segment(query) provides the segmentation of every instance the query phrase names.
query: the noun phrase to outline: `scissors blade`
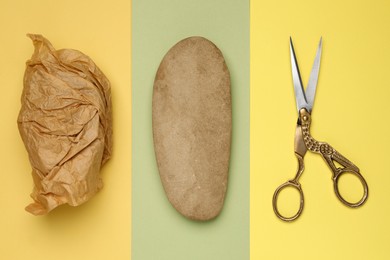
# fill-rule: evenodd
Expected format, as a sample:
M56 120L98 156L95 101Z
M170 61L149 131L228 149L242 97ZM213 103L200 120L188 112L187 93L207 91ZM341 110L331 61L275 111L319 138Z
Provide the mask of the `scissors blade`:
M308 109L309 114L311 112L313 107L315 95L316 93L316 88L318 80L321 56L322 48L322 38L321 36L317 50L316 56L314 61L308 84L306 90L305 94L308 105L307 109Z
M308 106L307 100L305 94L302 82L296 57L293 45L292 39L290 36L290 47L291 65L293 81L295 94L296 102L298 112L298 114L300 109Z

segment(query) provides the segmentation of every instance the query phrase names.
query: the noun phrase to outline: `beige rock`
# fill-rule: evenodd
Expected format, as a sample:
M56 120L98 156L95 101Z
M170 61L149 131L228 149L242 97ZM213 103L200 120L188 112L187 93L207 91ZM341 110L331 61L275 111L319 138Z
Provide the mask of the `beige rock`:
M221 51L210 41L201 37L191 37L181 41L171 48L163 59L158 69L154 83L153 100L153 132L155 153L161 180L167 196L172 205L183 215L193 220L208 220L217 216L222 209L227 188L231 141L232 113L230 85L230 75Z

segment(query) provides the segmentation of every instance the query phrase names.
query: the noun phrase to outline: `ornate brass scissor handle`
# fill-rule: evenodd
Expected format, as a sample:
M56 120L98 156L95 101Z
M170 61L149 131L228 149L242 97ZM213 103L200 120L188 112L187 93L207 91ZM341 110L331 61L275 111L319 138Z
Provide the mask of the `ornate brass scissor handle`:
M328 144L324 142L320 142L314 139L310 134L311 114L305 109L301 109L300 112L295 139L296 144L295 147L295 154L298 160L298 169L295 178L279 186L276 190L273 197L273 208L275 213L281 220L288 221L292 221L298 218L302 213L304 206L304 197L301 185L299 179L303 172L304 168L304 156L307 150L321 155L333 173L332 179L334 184L334 191L338 199L347 206L354 208L358 207L364 204L368 197L368 186L364 178L360 173L359 168L339 153L332 147ZM350 202L343 198L339 191L338 183L341 176L347 173L352 173L359 179L363 186L364 190L362 198L357 202ZM292 187L297 189L300 194L300 206L298 211L294 216L288 217L281 215L277 206L277 200L280 192L287 187ZM340 164L343 167L337 167L334 163L334 161Z
M333 173L332 179L334 184L334 191L336 195L341 202L347 206L352 207L358 207L364 204L368 197L368 186L364 178L360 173L359 168L337 151L331 146L328 143L316 141L310 134L311 114L305 109L301 109L300 114L301 126L303 138L304 143L308 150L312 152L320 154L327 164ZM364 191L362 198L357 202L350 202L343 198L339 191L338 185L340 177L346 173L350 173L356 176L362 184ZM337 167L334 162L339 163L342 167Z
M303 210L304 206L304 196L302 188L300 182L299 184L299 179L304 169L304 164L303 157L297 153L295 153L296 156L298 160L298 169L295 177L292 179L280 185L275 191L273 197L273 209L278 218L279 218L284 221L292 221L298 218L301 214ZM291 187L296 189L299 191L300 197L300 204L298 212L294 215L290 217L283 216L279 211L277 205L278 196L283 189L288 188L286 187Z

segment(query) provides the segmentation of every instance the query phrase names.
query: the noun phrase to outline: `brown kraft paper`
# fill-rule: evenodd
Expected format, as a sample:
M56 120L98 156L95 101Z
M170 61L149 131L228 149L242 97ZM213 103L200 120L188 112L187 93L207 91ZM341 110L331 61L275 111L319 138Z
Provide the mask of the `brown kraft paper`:
M31 59L27 61L24 79L24 86L21 101L22 106L17 120L20 134L27 150L32 168L34 187L31 196L35 202L26 207L27 211L35 215L41 215L46 214L58 206L66 203L72 206L77 206L87 201L102 188L102 182L99 172L101 168L110 157L112 149L112 121L110 83L106 77L89 57L78 51L69 49L55 50L49 41L40 35L27 35L32 39L35 49Z

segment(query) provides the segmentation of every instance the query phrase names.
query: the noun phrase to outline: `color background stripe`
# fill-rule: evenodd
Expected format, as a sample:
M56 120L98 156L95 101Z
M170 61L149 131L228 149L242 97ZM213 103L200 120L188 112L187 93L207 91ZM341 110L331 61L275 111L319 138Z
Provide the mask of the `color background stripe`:
M137 260L167 259L171 260L182 259L249 259L249 253L249 2L245 1L202 0L196 1L168 1L134 0L132 17L133 31L132 87L133 93L133 161L132 176L133 210L132 259ZM180 40L193 35L203 36L214 42L222 50L231 74L233 105L233 128L232 149L228 190L223 210L220 216L213 221L202 223L191 221L181 216L168 202L159 178L153 147L151 116L153 82L158 66L167 51Z
M390 196L389 184L390 110L390 64L390 5L388 1L258 1L252 0L251 5L251 167L251 223L251 259L390 259L389 242L390 227L388 219L390 204L386 202ZM305 206L302 217L293 223L284 223L275 217L271 202L274 191L279 185L295 175L297 164L293 151L295 127L297 116L290 68L289 35L293 38L304 85L308 81L319 38L323 36L323 51L316 98L313 110L312 135L319 140L328 142L341 153L357 165L368 182L370 193L367 203L362 208L350 209L341 204L334 194L330 171L319 155L306 154L306 168L300 180L305 194ZM351 182L351 187L341 187L352 198L358 198L355 190L360 188L359 183ZM298 203L298 196L292 196L296 201L286 199L283 209L292 213L294 209L286 203Z
M54 259L59 260L86 260L129 259L131 255L131 100L131 2L127 0L109 1L79 1L75 0L63 1L39 0L35 1L4 0L0 2L0 116L1 120L0 131L0 259L11 260L37 259L44 260ZM88 202L78 207L62 206L56 209L46 216L35 217L24 211L24 207L33 201L29 198L33 185L28 157L19 134L16 121L20 107L20 97L22 92L25 63L31 56L34 49L31 40L26 37L26 33L39 33L48 38L56 49L67 48L77 49L90 56L111 82L113 109L113 150L112 157L102 169L101 174L104 185L103 189Z

